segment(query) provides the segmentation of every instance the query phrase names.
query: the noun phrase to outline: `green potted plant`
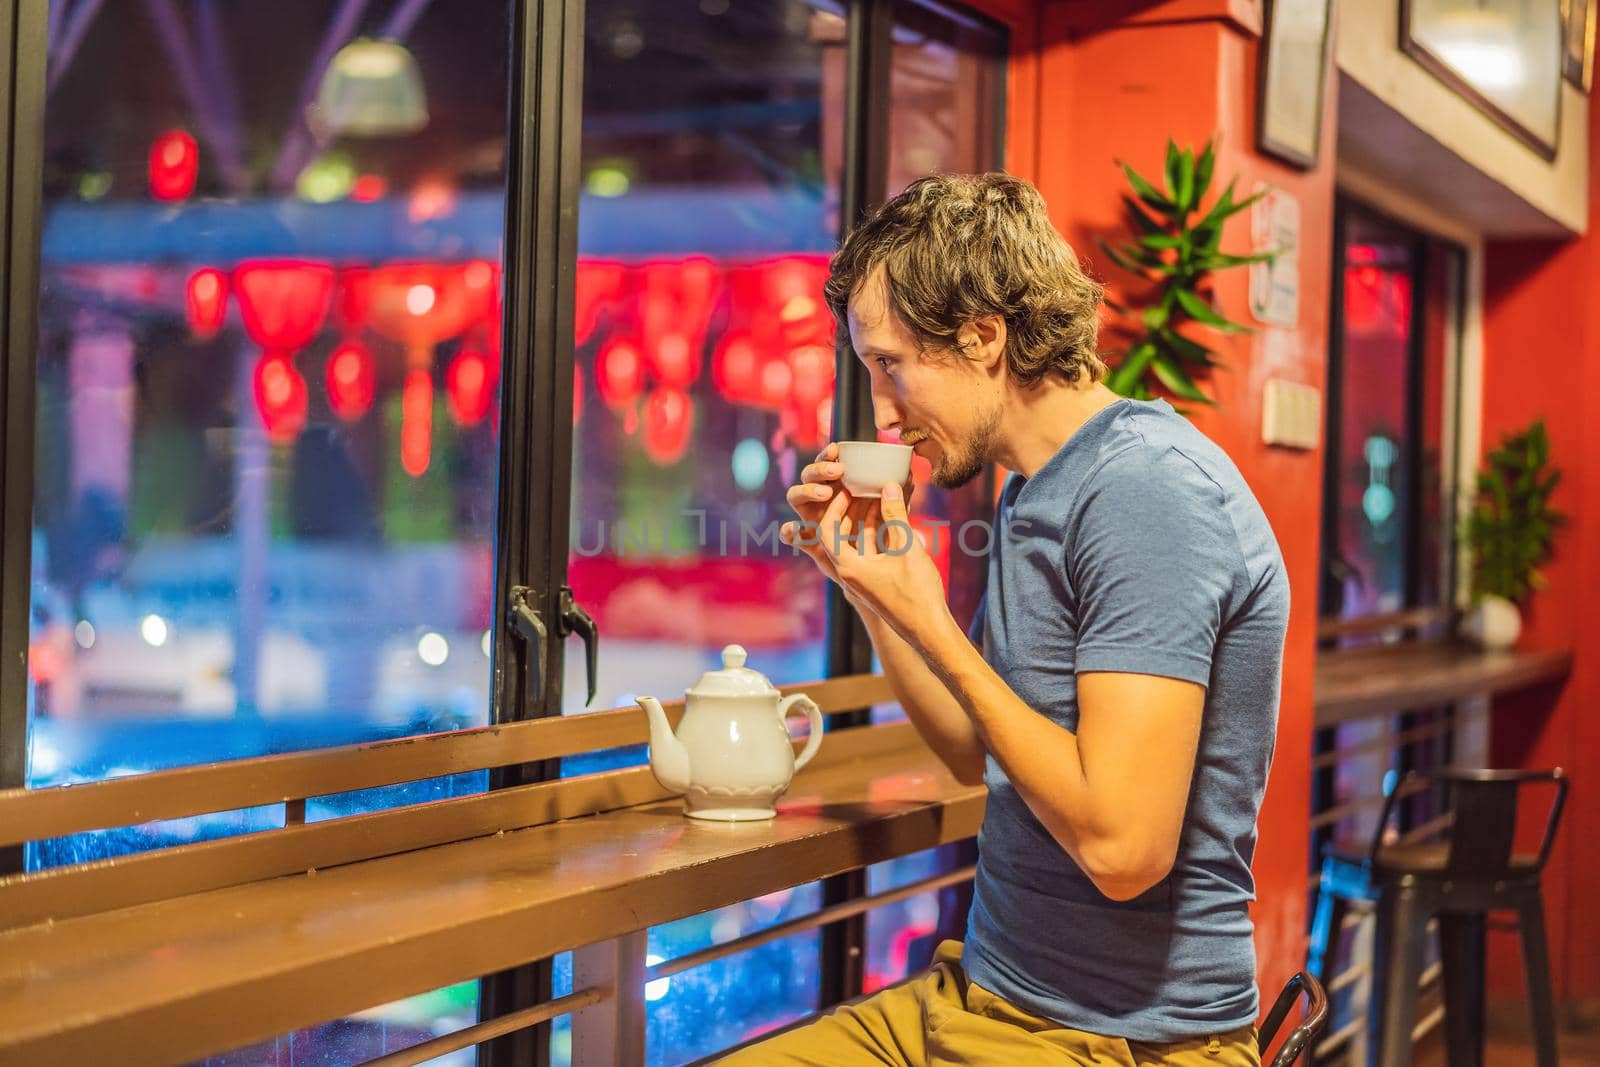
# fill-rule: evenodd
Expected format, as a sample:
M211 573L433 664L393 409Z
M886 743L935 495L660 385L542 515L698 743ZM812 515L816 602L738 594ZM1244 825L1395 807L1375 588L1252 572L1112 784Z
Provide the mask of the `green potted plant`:
M1236 179L1230 180L1215 201L1202 210L1211 188L1216 157L1214 142L1208 142L1198 154L1192 149L1180 149L1170 138L1166 147L1163 188L1158 188L1125 163L1120 164L1132 191L1121 198L1133 239L1116 245L1100 240L1101 249L1118 265L1136 275L1152 288L1145 306L1108 297L1106 303L1121 319L1118 331L1128 344L1105 382L1114 392L1137 399L1151 399L1161 388L1178 400L1210 405L1216 402L1193 377L1220 365L1216 352L1191 334L1194 324L1225 334L1249 333L1251 328L1227 319L1207 297L1214 273L1273 259L1277 250L1250 254L1228 254L1219 249L1225 221L1259 201L1263 192L1235 201Z
M1565 521L1565 516L1549 507L1549 500L1561 477L1561 471L1549 467L1549 440L1542 418L1523 431L1505 436L1487 458L1487 469L1477 475L1477 501L1466 521L1464 535L1472 556L1471 609L1463 622L1463 633L1485 649L1512 648L1521 632L1521 619L1518 604L1547 583L1538 569L1551 555L1555 530Z

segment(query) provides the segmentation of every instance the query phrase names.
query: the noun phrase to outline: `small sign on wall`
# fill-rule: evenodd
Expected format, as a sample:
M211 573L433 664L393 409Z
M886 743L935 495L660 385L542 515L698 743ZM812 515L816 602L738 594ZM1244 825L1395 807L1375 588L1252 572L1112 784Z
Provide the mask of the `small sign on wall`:
M1315 449L1320 441L1322 424L1321 390L1315 387L1282 379L1268 379L1264 391L1262 434L1265 444L1300 449Z
M1270 261L1255 263L1250 266L1250 305L1252 314L1258 321L1291 327L1298 324L1298 247L1300 227L1300 211L1298 201L1292 194L1261 184L1256 190L1265 194L1253 205L1251 213L1252 253L1277 252L1276 257Z

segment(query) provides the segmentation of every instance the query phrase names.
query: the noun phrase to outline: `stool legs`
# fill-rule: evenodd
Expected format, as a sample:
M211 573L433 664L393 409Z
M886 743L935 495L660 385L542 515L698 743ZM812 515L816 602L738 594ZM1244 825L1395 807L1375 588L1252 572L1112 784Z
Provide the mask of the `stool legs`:
M1421 973L1427 920L1432 911L1413 880L1407 877L1383 892L1377 904L1377 918L1373 1017L1369 1023L1370 1064L1374 1067L1408 1067L1412 1058L1412 1032L1416 1019L1417 984Z
M1530 1004L1537 1063L1541 1067L1558 1067L1555 1015L1541 893L1536 887L1520 896L1517 906L1520 937Z
M1341 942L1344 918L1349 909L1349 903L1339 895L1324 888L1319 894L1310 937L1308 971L1325 986L1330 979Z
M1485 946L1484 919L1482 914L1456 914L1444 913L1439 915L1439 933L1445 1000L1445 1024L1450 1067L1482 1067L1485 984L1484 976Z

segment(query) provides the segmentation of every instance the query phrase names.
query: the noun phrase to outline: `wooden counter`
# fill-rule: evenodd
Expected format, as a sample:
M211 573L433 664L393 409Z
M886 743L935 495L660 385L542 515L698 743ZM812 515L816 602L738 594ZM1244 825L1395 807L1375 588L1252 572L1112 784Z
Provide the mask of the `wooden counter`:
M763 824L717 825L685 819L676 798L336 866L0 932L0 1064L102 1063L113 1049L119 1063L184 1061L270 1038L286 1031L840 872L973 836L981 821L985 791L956 784L906 723L834 732L785 798L779 818ZM649 771L611 772L624 795ZM455 801L461 810L504 801L502 794Z
M1317 653L1315 685L1315 725L1323 727L1384 713L1393 713L1446 703L1471 696L1487 695L1560 680L1570 674L1573 658L1571 650L1486 652L1468 644L1451 641L1412 641L1393 644Z

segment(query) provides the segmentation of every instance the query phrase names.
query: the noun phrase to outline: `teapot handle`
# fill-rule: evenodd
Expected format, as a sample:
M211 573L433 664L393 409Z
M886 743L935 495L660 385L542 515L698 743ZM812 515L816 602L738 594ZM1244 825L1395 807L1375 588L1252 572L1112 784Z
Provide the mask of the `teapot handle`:
M786 719L797 705L803 709L808 718L810 729L806 744L794 763L796 772L808 763L819 747L824 733L822 714L818 705L810 698L801 692L782 699L779 703L778 708L780 719Z

